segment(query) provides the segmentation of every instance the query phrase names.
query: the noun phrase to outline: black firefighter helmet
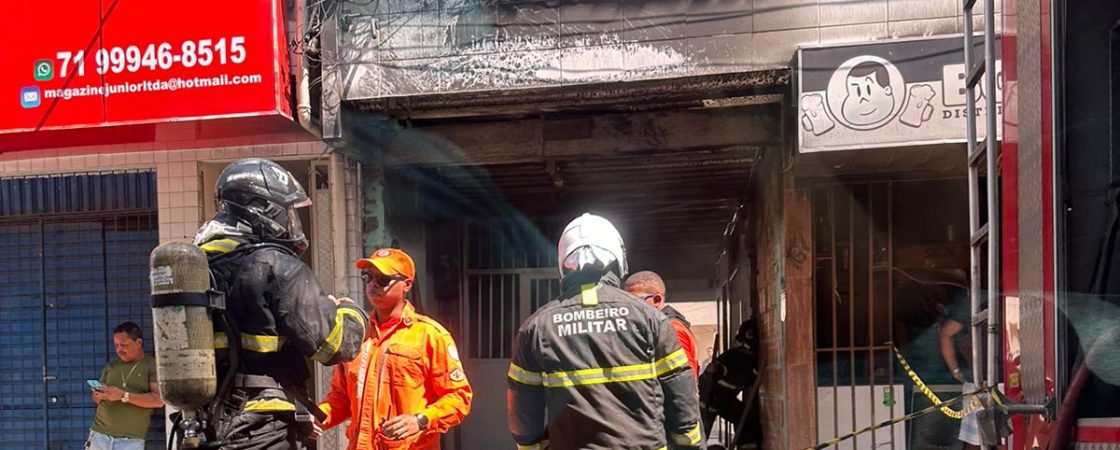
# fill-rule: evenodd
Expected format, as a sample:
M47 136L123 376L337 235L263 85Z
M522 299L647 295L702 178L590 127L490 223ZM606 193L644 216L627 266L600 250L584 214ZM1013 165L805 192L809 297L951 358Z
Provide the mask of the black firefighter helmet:
M734 337L735 342L744 345L750 345L754 334L752 330L754 325L752 322L744 320L740 325Z
M248 158L233 162L220 173L217 183L216 201L218 210L232 215L252 228L253 234L266 241L276 242L288 246L300 254L307 249L308 243L296 210L310 205L311 201L303 188L291 173L273 161L260 158Z

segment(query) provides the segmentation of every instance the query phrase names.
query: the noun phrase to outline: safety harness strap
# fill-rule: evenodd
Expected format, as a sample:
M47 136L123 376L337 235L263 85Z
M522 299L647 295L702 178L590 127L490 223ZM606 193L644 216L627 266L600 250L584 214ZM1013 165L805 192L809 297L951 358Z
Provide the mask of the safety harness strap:
M242 388L255 389L283 389L282 385L273 378L268 376L260 375L236 374L234 380L235 386Z
M199 306L206 307L210 306L210 296L205 293L196 293L181 292L177 293L157 294L151 295L151 306L155 308L171 306Z

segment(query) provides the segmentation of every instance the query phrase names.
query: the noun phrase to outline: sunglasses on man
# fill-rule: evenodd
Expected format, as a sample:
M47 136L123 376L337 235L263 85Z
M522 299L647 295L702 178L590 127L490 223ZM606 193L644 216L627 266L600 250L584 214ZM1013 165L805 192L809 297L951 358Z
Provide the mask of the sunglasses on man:
M377 274L369 272L361 272L361 279L367 284L372 284L377 287L385 288L391 285L395 281L403 281L408 278L400 274L391 276L382 274Z

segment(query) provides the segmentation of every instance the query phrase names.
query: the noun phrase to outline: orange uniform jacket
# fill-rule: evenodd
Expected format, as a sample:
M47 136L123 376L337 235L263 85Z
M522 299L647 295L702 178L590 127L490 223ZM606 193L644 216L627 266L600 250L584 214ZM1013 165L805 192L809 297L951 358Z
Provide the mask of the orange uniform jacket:
M699 373L699 368L696 356L696 350L695 339L690 328L691 324L687 320L684 315L669 305L665 305L661 310L669 319L679 342L686 355L693 374L694 378L698 379Z
M469 412L473 393L463 371L456 347L449 333L433 319L416 313L411 304L406 304L398 324L383 334L373 325L358 358L337 367L331 381L331 391L319 406L328 416L322 427L328 429L351 418L347 433L350 449L439 449L439 435L459 424ZM389 418L403 414L414 415L419 413L426 416L430 422L422 433L397 441L392 441L379 433L381 424ZM367 374L363 377L359 375L363 368Z
M670 322L681 345L686 355L694 377L698 379L699 369L698 363L696 359L695 340L691 331L686 324L671 318Z

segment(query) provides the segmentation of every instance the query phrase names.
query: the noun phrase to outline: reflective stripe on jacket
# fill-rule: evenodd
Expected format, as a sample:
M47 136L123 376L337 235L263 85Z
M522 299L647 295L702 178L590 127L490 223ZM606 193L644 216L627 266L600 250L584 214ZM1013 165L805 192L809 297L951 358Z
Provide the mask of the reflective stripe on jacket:
M236 323L241 349L237 373L268 376L295 386L303 386L310 377L306 358L328 366L352 359L357 356L367 325L367 315L353 304L336 305L323 289L311 270L289 249L278 245L248 242L227 238L204 242L199 246L206 254L218 289L226 293L227 312ZM258 412L295 410L292 397L277 390L269 389L261 392L244 405L244 409ZM216 319L214 347L217 351L218 379L223 379L228 368L229 336L221 332ZM283 399L274 396L283 394Z
M347 434L351 449L391 448L410 449L439 449L439 434L459 424L469 412L473 393L464 373L457 349L451 335L433 319L416 313L411 304L406 304L399 323L383 335L373 325L357 359L337 367L331 381L331 391L319 406L328 416L323 429L331 428L350 418ZM412 415L423 414L430 420L427 428L421 434L399 441L391 441L379 433L381 424L389 418L404 414ZM365 377L360 373L364 367Z
M600 278L571 274L564 279L561 298L548 303L526 320L518 331L508 374L508 417L510 429L519 447L531 447L547 439L551 449L618 449L703 448L695 379L688 370L688 361L666 316L641 300L618 288L618 277L609 271Z

